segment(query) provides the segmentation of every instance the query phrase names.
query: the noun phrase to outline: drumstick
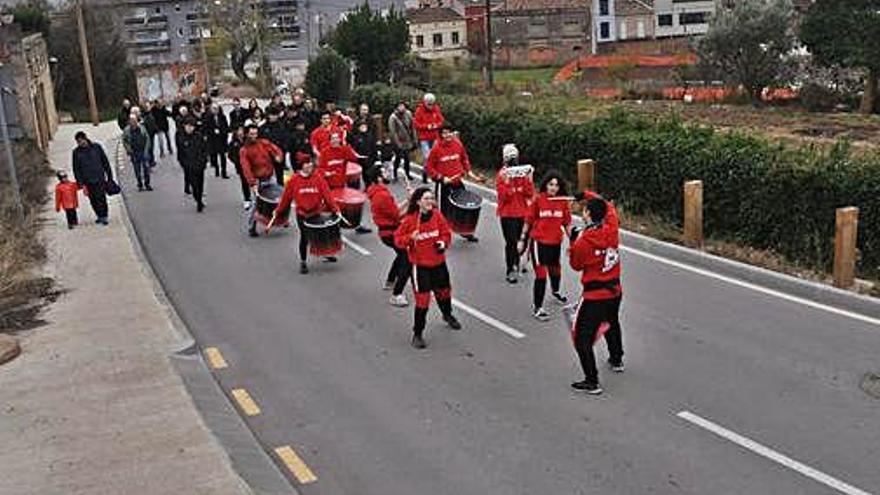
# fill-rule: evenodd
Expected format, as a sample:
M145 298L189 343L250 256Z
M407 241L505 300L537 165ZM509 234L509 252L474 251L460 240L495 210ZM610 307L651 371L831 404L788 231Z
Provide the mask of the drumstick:
M265 234L268 235L273 227L277 217L275 213L274 212L270 220L267 224L265 231Z
M552 201L574 201L576 197L570 196L556 196L552 197L546 198Z

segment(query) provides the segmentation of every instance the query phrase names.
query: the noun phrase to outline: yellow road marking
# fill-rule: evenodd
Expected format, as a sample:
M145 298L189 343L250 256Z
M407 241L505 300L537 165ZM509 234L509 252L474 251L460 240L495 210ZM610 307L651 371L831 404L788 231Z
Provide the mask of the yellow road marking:
M239 408L248 416L254 416L260 414L261 410L245 389L240 388L231 390L231 394L238 404Z
M223 369L228 367L227 363L223 356L217 347L209 347L204 349L204 353L212 369Z
M275 449L275 453L298 480L300 484L308 484L317 481L317 477L290 446L283 446Z

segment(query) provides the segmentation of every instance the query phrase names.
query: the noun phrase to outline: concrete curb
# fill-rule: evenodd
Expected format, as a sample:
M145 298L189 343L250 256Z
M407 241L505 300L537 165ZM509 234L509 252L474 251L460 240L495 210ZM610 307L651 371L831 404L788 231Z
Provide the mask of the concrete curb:
M174 368L178 373L205 424L221 445L231 460L233 467L252 493L263 495L290 494L298 495L299 491L290 483L263 447L250 427L241 417L206 364L195 340L173 303L167 296L161 281L154 271L149 255L143 248L137 229L129 216L123 190L119 216L126 228L130 242L145 275L150 279L155 297L164 308L175 331L183 339L183 345L171 351L170 359ZM117 181L122 182L120 178L120 141L118 137L115 144L114 159Z
M17 340L11 337L3 335L0 335L0 365L2 365L13 360L21 354L21 349Z

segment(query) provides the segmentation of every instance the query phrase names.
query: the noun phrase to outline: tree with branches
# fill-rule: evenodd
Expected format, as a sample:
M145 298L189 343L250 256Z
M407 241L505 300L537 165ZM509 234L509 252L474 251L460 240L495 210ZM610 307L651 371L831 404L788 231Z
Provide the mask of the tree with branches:
M263 80L267 79L268 52L279 43L279 38L272 28L262 9L262 3L252 0L220 0L206 3L212 29L212 37L205 41L207 54L215 58L228 56L232 70L241 82L251 82L251 77L245 68L254 56L258 56L258 77Z
M355 79L358 84L367 84L375 82L388 82L393 64L407 54L409 47L409 33L407 24L403 13L392 8L387 14L374 10L365 2L338 24L328 39L331 46L341 55L354 62L355 72Z

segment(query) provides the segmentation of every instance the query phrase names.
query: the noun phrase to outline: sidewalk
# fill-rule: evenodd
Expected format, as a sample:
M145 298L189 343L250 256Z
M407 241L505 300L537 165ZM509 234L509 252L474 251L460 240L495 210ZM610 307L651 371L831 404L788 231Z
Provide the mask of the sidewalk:
M81 198L80 227L68 232L62 215L48 212L44 233L50 255L45 269L60 289L69 290L45 312L46 325L19 335L23 355L0 367L0 495L144 494L250 494L250 490L232 468L228 456L205 425L167 356L187 345L187 339L176 332L134 250L123 222L119 195L110 201L110 227L96 226L87 199ZM82 129L104 146L112 164L118 130L113 123L100 126L62 125L50 148L52 167L69 169L74 132Z

